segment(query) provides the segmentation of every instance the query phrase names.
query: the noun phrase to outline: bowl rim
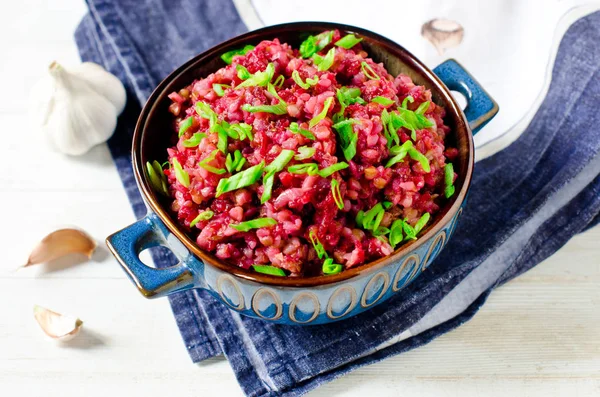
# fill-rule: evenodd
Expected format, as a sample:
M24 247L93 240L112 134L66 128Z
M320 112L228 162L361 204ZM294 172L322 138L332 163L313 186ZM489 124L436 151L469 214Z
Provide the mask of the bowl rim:
M177 237L193 255L200 259L203 263L242 279L265 285L283 287L315 287L338 283L375 271L397 262L401 258L409 254L434 237L452 220L462 205L470 186L474 164L474 148L473 135L463 111L444 83L424 64L402 46L383 36L366 29L339 23L312 21L303 21L268 26L242 34L221 43L195 56L169 74L154 90L142 108L135 127L132 144L132 164L136 182L144 200L165 225L169 231ZM217 55L245 44L258 36L270 33L275 37L282 31L296 31L300 34L308 29L312 30L316 28L325 30L338 29L345 33L355 33L386 47L391 48L404 54L406 58L402 60L409 68L416 71L445 96L446 102L451 104L451 109L445 109L457 115L457 129L462 126L467 134L467 147L468 151L467 166L462 187L443 216L427 227L419 239L406 243L390 255L341 272L335 275L325 275L302 278L281 277L266 275L229 264L200 249L196 244L171 218L168 213L158 202L145 176L141 153L141 142L147 119L157 105L157 100L171 82L203 60L213 58Z

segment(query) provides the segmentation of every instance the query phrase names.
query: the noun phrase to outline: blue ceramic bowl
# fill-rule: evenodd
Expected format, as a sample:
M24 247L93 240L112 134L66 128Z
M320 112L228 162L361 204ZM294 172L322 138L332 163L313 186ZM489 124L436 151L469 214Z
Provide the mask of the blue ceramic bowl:
M454 60L444 62L432 71L399 45L370 31L346 25L316 22L302 22L268 27L244 34L219 45L195 57L176 70L158 85L141 112L133 139L133 165L139 188L150 209L146 217L107 238L107 245L142 294L147 297L157 297L195 288L205 289L230 308L244 315L282 324L322 324L347 318L374 307L405 287L430 265L450 239L461 213L470 183L474 161L473 134L483 127L498 112L498 106L465 69ZM430 225L417 240L404 245L390 256L334 275L304 278L286 278L260 274L230 265L199 249L168 211L169 202L153 193L144 165L148 160L166 159L166 148L172 146L169 135L163 132L172 130L172 117L167 110L170 103L166 95L189 84L193 79L203 77L224 66L219 57L223 52L276 37L297 47L305 35L338 28L343 33L354 33L363 38L363 46L376 62L383 62L392 75L404 73L410 76L416 84L424 85L432 91L434 102L445 107L447 112L446 124L451 127L453 143L460 151L454 165L459 177L455 183L457 194L436 216ZM159 269L148 267L139 260L139 252L157 245L168 247L180 261L170 268ZM468 104L463 114L449 90L459 91L467 98Z

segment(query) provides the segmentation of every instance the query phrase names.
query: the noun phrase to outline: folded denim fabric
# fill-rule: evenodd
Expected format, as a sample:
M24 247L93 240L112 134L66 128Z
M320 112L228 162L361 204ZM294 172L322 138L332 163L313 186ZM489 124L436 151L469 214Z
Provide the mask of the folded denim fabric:
M470 319L484 302L493 288L528 270L552 254L576 234L600 222L600 118L597 111L600 93L600 14L595 12L574 23L563 38L555 62L550 89L534 119L518 140L501 152L476 164L468 202L452 240L439 257L419 278L393 298L365 313L339 323L307 327L281 326L239 316L200 290L186 291L169 297L184 342L194 363L222 353L227 357L244 392L249 396L300 395L353 369L420 346ZM82 21L75 34L82 60L100 63L125 83L129 93L128 104L109 146L136 216L142 217L147 211L137 190L130 163L131 134L140 108L156 84L176 67L193 56L226 39L245 31L245 27L230 1L87 0L90 12ZM156 266L165 266L169 258L155 254Z

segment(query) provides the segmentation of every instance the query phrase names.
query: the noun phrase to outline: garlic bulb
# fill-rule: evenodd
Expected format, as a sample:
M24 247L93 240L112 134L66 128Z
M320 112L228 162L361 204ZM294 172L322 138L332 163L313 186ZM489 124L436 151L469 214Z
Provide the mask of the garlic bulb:
M61 152L71 155L82 155L94 146L109 139L115 129L118 115L123 111L126 100L126 93L123 85L117 78L95 63L86 62L68 70L54 61L49 68L49 75L39 83L32 92L33 100L36 105L31 108L36 114L41 129L54 147Z

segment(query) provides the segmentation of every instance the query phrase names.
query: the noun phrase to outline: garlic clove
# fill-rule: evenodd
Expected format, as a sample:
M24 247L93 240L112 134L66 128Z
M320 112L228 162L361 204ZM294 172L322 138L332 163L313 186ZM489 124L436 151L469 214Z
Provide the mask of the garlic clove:
M67 228L55 231L47 235L34 249L31 253L24 267L36 264L45 263L67 255L76 253L84 255L90 259L97 246L97 242L86 233L77 229Z
M83 79L97 92L106 98L115 106L117 114L120 114L124 109L126 102L126 92L124 87L120 80L115 76L107 71L99 65L91 62L86 62L81 64L78 68L72 70L73 74Z
M447 19L433 19L423 24L421 32L422 36L432 43L440 55L442 55L446 49L457 47L461 44L464 34L464 29L458 22Z
M78 334L82 327L83 323L79 318L67 315L63 315L37 305L34 305L34 317L46 335L53 339L63 342L70 340Z

